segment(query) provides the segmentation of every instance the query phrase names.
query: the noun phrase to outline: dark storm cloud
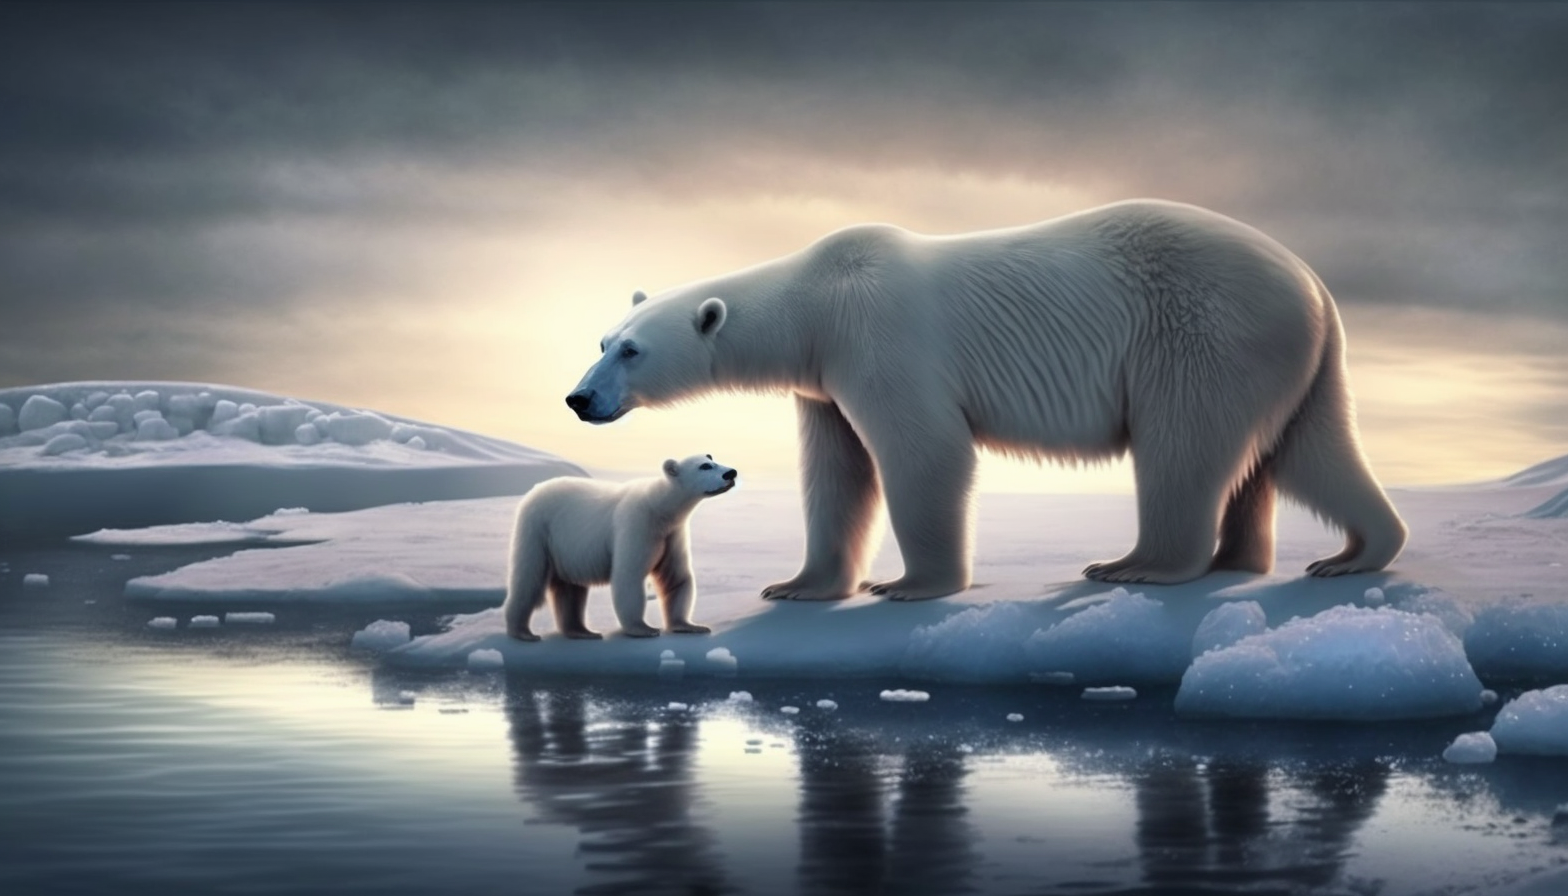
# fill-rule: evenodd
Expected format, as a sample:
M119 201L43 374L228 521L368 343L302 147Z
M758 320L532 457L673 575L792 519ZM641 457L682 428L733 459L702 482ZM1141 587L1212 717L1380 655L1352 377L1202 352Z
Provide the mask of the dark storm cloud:
M1568 317L1568 254L1559 250L1568 231L1568 6L1548 4L877 4L253 5L228 4L0 6L0 302L12 307L46 298L63 308L147 299L286 301L314 275L310 263L275 282L253 283L233 257L207 251L203 230L230 222L352 220L374 229L410 219L437 226L483 217L524 219L537 212L529 196L498 190L471 203L450 200L442 184L450 175L490 170L590 180L686 199L717 192L811 193L821 164L873 170L894 166L1098 185L1120 196L1159 195L1212 205L1276 233L1315 264L1343 300L1454 304ZM369 165L381 175L354 180Z

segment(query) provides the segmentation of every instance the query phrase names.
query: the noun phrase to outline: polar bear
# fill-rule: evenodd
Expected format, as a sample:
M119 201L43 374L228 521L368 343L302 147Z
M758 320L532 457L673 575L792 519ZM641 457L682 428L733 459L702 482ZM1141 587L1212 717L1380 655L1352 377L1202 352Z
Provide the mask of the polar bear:
M588 586L610 583L613 608L624 635L650 638L660 631L644 623L645 579L652 575L661 602L666 631L677 633L707 633L711 629L691 622L695 594L686 521L700 500L729 491L736 484L737 470L715 463L710 455L697 455L681 461L665 460L662 476L615 484L579 477L558 477L533 486L520 503L513 532L507 596L502 608L508 634L519 640L538 641L529 624L548 587L558 630L569 639L596 639L602 636L584 625Z
M1313 270L1280 244L1247 225L1197 206L1135 199L1017 228L934 238L879 224L844 228L793 255L647 297L636 293L630 313L603 337L601 355L565 401L585 421L605 424L637 407L666 405L722 389L795 394L799 420L807 547L799 575L764 589L769 598L836 599L854 593L867 569L879 499L884 497L905 572L869 589L892 599L923 599L954 593L969 586L976 445L1012 455L1080 462L1132 454L1139 526L1136 545L1122 558L1088 565L1085 576L1107 582L1179 583L1216 569L1267 572L1273 564L1275 491L1300 502L1347 535L1344 549L1307 567L1313 576L1380 570L1401 552L1407 532L1359 448L1344 358L1345 340L1335 303Z

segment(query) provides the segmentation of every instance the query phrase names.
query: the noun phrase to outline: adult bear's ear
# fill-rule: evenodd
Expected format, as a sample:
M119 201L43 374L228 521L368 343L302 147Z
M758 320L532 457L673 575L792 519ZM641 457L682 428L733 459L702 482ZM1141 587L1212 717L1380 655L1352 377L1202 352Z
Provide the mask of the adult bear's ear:
M634 307L641 304L642 302L646 301L647 297L643 291L638 290L633 293L632 300L632 304Z
M723 326L727 316L727 309L723 300L716 297L705 299L698 308L696 322L700 334L712 337Z
M673 478L678 476L679 470L679 466L676 460L672 459L667 459L663 464L663 470L666 475Z

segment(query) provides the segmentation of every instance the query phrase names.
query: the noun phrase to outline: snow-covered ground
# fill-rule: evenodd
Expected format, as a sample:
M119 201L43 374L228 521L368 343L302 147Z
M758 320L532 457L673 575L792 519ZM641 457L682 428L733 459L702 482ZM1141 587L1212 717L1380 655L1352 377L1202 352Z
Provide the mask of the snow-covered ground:
M545 477L582 472L576 465L526 446L390 415L225 386L158 382L80 382L0 390L0 540L38 539L80 533L107 526L136 526L212 520L245 521L288 506L338 512L391 503L520 493Z
M1372 719L1468 714L1482 706L1482 681L1556 683L1568 677L1568 518L1530 513L1568 486L1568 461L1558 460L1520 481L1392 492L1413 533L1407 553L1386 573L1324 580L1300 575L1307 561L1338 548L1338 538L1300 511L1281 512L1278 569L1274 575L1216 574L1185 585L1118 590L1081 579L1082 565L1124 551L1133 534L1133 503L1128 496L985 495L980 502L974 589L958 597L919 603L891 603L866 595L832 604L762 602L760 588L795 572L804 536L797 494L741 489L700 506L692 521L699 591L696 619L714 628L712 635L618 638L604 589L590 593L589 624L611 636L601 642L507 639L497 609L456 617L447 631L392 648L386 659L399 665L468 668L474 653L515 673L655 676L666 670L686 676L902 677L914 680L1042 683L1054 687L1179 686L1178 707L1193 714L1305 718ZM189 601L225 601L237 607L281 602L363 601L389 604L390 622L399 598L501 600L514 497L388 506L340 514L283 512L248 523L97 533L85 539L121 550L174 541L313 542L290 547L259 547L128 583L127 594L168 612ZM888 538L874 568L879 576L898 572L897 554ZM540 611L535 631L552 632L548 611ZM660 622L657 602L648 603L648 621Z

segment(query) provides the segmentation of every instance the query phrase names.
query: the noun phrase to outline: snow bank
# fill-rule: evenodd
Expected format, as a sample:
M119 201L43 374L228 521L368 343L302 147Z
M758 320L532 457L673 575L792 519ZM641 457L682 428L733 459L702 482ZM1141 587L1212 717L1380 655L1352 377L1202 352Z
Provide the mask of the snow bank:
M1137 683L1172 682L1179 677L1190 661L1194 634L1167 610L1163 602L1116 588L1108 601L1087 608L1030 637L1025 645L1032 667L1040 671L1070 671L1078 682Z
M1537 604L1515 599L1483 609L1476 616L1464 639L1466 652L1477 673L1489 679L1526 680L1562 680L1568 677L1568 603Z
M402 502L521 493L538 481L557 475L584 475L580 468L552 455L504 441L388 415L223 386L181 383L88 382L0 389L0 541L53 538L108 527L126 528L177 522L252 519L287 505L337 511Z
M1372 609L1341 605L1307 619L1296 619L1265 633L1246 637L1230 647L1200 655L1183 676L1175 704L1178 712L1191 715L1295 719L1376 720L1435 717L1473 712L1481 706L1481 686L1465 657L1460 640L1435 617L1386 608Z
M300 513L291 509L240 525L226 523L194 524L92 534L79 540L113 544L212 543L230 541L297 546L242 551L161 574L131 579L124 590L127 597L141 600L318 603L391 603L440 600L502 600L508 537L518 499L507 497L372 508L344 513Z
M1500 753L1537 755L1568 756L1568 685L1558 685L1541 690L1528 691L1504 706L1499 712L1490 733Z
M1568 490L1564 490L1536 507L1526 512L1523 516L1536 519L1559 519L1568 517Z

